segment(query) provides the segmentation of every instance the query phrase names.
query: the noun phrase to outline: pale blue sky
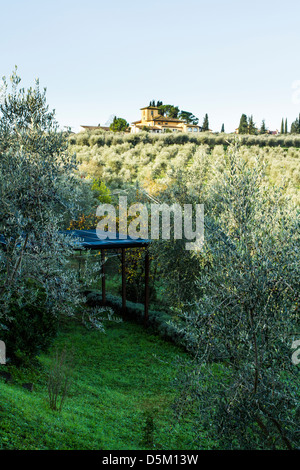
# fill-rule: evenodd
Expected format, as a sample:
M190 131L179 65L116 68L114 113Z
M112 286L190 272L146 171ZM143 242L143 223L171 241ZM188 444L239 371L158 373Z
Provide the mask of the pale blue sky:
M299 50L300 40L300 0L261 1L221 0L208 1L198 0L144 0L110 1L46 0L0 0L0 75L9 76L16 63L24 86L32 85L35 77L39 77L41 86L46 86L49 105L55 109L60 126L69 125L76 131L80 125L104 125L111 113L125 118L130 122L140 118L139 108L146 106L153 99L176 105L181 109L193 112L202 122L205 112L209 115L210 127L215 131L219 131L224 121L226 131L232 131L238 125L241 114L252 115L258 126L264 118L269 129L280 128L281 117L287 117L289 124L296 118L300 110L300 94L293 100L292 84L300 78Z

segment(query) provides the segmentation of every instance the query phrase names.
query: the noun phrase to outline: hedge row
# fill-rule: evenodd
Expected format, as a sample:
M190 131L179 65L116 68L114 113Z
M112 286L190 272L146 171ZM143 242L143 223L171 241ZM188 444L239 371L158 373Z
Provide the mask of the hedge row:
M89 131L71 135L69 141L71 145L94 147L95 145L101 147L118 145L128 143L134 147L141 143L146 144L148 143L153 144L156 142L163 142L164 145L168 145L192 143L199 145L207 144L212 148L217 145L223 145L225 146L238 140L241 145L251 146L255 145L261 147L300 147L300 136L293 134L286 135L282 134L278 135L246 135L201 133L196 136L185 133L159 134L151 134L147 132L143 132L136 134L130 134L107 132Z
M193 350L193 341L189 334L188 336L177 321L176 327L172 322L172 318L169 314L162 310L149 310L149 316L147 324L147 327L164 339L172 342L175 344L180 346L189 351ZM108 294L106 296L106 305L111 307L118 316L125 318L123 319L131 320L140 324L144 324L144 306L143 304L126 301L126 310L125 315L123 315L122 306L122 298ZM86 294L87 304L90 306L95 306L102 305L102 297L101 293L91 292Z

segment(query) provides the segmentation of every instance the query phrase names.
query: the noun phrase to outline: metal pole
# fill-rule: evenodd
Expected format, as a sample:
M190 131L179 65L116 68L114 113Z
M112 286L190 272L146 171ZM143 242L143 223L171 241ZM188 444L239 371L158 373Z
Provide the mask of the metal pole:
M145 301L144 320L144 324L146 325L148 321L149 315L149 280L150 264L149 253L147 248L146 247L145 260Z
M102 282L102 304L105 305L106 303L106 295L105 276L105 250L103 249L101 249L101 264Z
M122 310L123 314L125 314L126 308L126 282L125 263L125 249L123 248L121 249L122 253Z
M78 279L80 283L81 280L81 250L79 250L78 266Z

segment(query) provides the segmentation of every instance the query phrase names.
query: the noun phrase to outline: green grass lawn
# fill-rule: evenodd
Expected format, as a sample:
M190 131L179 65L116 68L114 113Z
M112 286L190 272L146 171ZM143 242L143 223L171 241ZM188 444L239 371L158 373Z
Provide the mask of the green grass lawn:
M172 383L176 376L175 360L178 355L184 357L185 353L175 346L149 333L140 326L128 322L107 324L105 333L88 329L73 322L62 330L49 352L39 357L39 365L30 369L17 368L12 366L1 366L1 370L8 370L12 373L14 382L10 384L0 378L0 449L101 449L105 450L158 449L193 449L192 421L187 418L179 424L174 422L171 407L174 400L175 392ZM50 410L47 388L49 371L55 348L63 346L74 350L74 362L72 387L61 412ZM203 431L203 448L210 448L216 445ZM34 390L30 392L22 387L23 382L34 382Z

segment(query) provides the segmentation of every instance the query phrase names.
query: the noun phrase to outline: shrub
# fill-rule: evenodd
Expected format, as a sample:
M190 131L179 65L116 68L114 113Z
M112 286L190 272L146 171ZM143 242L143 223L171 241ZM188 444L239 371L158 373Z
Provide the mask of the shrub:
M72 382L73 354L64 347L62 351L56 350L50 369L48 383L48 387L49 405L51 410L56 411L61 411L65 400L69 392Z
M76 159L67 152L68 145L66 133L60 132L53 111L49 112L45 93L40 91L38 80L35 87L27 90L19 87L20 79L15 71L11 78L11 93L5 78L0 98L0 231L4 243L0 245L0 331L2 336L2 324L6 323L8 340L15 355L34 355L38 349L45 346L49 337L53 334L53 321L54 316L72 315L82 300L77 292L78 283L76 277L68 268L68 257L73 251L67 238L59 231L68 225L68 219L77 214L79 209L83 210L82 201L89 205L86 194L91 193L88 186L75 175L77 167ZM30 279L37 280L35 285Z
M156 412L152 410L147 410L143 412L144 421L144 425L142 431L142 439L141 444L147 448L153 449L155 444L154 443L154 436L156 428L155 423L155 416Z
M58 324L57 318L53 315L49 314L49 307L47 304L47 297L44 289L39 286L35 281L29 281L26 287L26 301L20 299L16 296L12 297L10 304L8 319L2 320L2 324L5 328L2 334L4 340L6 344L8 357L15 363L29 364L32 359L41 351L47 348L57 332Z
M299 441L299 431L296 424L299 413L299 403L297 397L297 370L291 359L291 345L299 324L299 213L283 196L281 191L268 186L261 160L251 166L234 146L229 149L222 174L218 175L206 198L205 244L200 255L210 262L199 271L196 281L198 296L197 302L186 302L183 318L186 322L186 333L197 340L197 355L193 370L187 372L184 386L180 389L182 398L187 393L195 399L194 404L198 411L198 430L210 423L219 435L223 448L263 449L296 448ZM213 391L201 379L204 367L208 367L213 374L216 359L221 359L223 363L222 378ZM196 278L192 275L190 283L192 289Z
M170 341L185 348L187 348L189 341L189 349L193 347L191 338L188 338L178 324L176 326L176 320L175 316L163 310L149 310L149 317L147 325L148 328L166 340ZM126 308L125 317L127 320L131 320L140 324L144 324L144 305L140 303L134 303L126 300ZM123 314L122 307L122 298L108 294L106 296L106 304L112 308L115 312L120 318ZM95 292L91 292L86 295L87 304L90 306L102 305L102 294Z

